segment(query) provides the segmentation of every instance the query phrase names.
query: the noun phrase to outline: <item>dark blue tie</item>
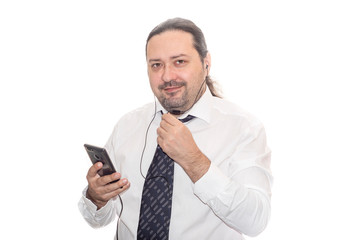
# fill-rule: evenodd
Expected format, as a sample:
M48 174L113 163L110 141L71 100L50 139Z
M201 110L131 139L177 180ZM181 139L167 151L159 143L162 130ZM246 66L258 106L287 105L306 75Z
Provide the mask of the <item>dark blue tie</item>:
M147 173L143 189L141 204L140 215L138 227L137 238L139 240L167 240L169 237L169 230L171 214L173 185L174 171L174 161L163 151L159 145L158 145L152 162ZM180 121L185 122L189 121L195 117L190 115L183 119L179 119Z

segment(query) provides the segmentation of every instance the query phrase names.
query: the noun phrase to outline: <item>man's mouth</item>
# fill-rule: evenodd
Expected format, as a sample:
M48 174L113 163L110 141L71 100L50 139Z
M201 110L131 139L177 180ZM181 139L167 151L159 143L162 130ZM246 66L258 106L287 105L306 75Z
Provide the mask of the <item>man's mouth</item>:
M182 87L186 85L186 84L187 83L183 82L169 81L171 82L166 82L166 83L160 86L159 85L159 89L164 91L164 92L169 94L173 94L181 90Z
M164 91L167 93L174 93L180 90L182 86L171 86L173 87L168 87L164 88Z

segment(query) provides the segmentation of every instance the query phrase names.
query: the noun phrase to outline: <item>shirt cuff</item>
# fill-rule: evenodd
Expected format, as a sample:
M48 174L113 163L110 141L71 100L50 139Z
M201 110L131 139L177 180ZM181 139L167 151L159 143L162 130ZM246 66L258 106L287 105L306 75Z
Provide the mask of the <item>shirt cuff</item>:
M84 205L88 211L95 219L99 220L107 216L112 207L112 200L109 200L106 205L101 208L98 210L97 211L97 207L90 199L86 198L86 193L88 188L87 187L83 190L82 197L82 198Z
M208 203L210 200L215 198L228 187L231 182L231 180L215 165L211 163L211 164L208 170L194 185L194 194L198 196L204 203Z

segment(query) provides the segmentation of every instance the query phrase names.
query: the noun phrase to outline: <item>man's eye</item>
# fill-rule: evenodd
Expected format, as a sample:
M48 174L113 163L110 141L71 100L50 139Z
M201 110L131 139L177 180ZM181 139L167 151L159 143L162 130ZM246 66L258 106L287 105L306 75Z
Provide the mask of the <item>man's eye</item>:
M161 66L161 64L159 63L155 63L150 66L153 68L157 68Z
M177 65L181 65L185 63L185 61L183 60L177 60L176 63Z

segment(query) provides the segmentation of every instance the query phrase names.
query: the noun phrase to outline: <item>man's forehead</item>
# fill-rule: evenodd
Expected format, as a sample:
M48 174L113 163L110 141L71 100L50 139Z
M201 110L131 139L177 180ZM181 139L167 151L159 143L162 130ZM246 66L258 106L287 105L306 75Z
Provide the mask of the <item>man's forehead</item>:
M193 38L191 34L183 31L167 31L157 35L153 36L149 41L147 47L147 58L149 59L161 57L155 55L166 55L167 58L175 58L179 57L190 56L197 52L193 45Z

